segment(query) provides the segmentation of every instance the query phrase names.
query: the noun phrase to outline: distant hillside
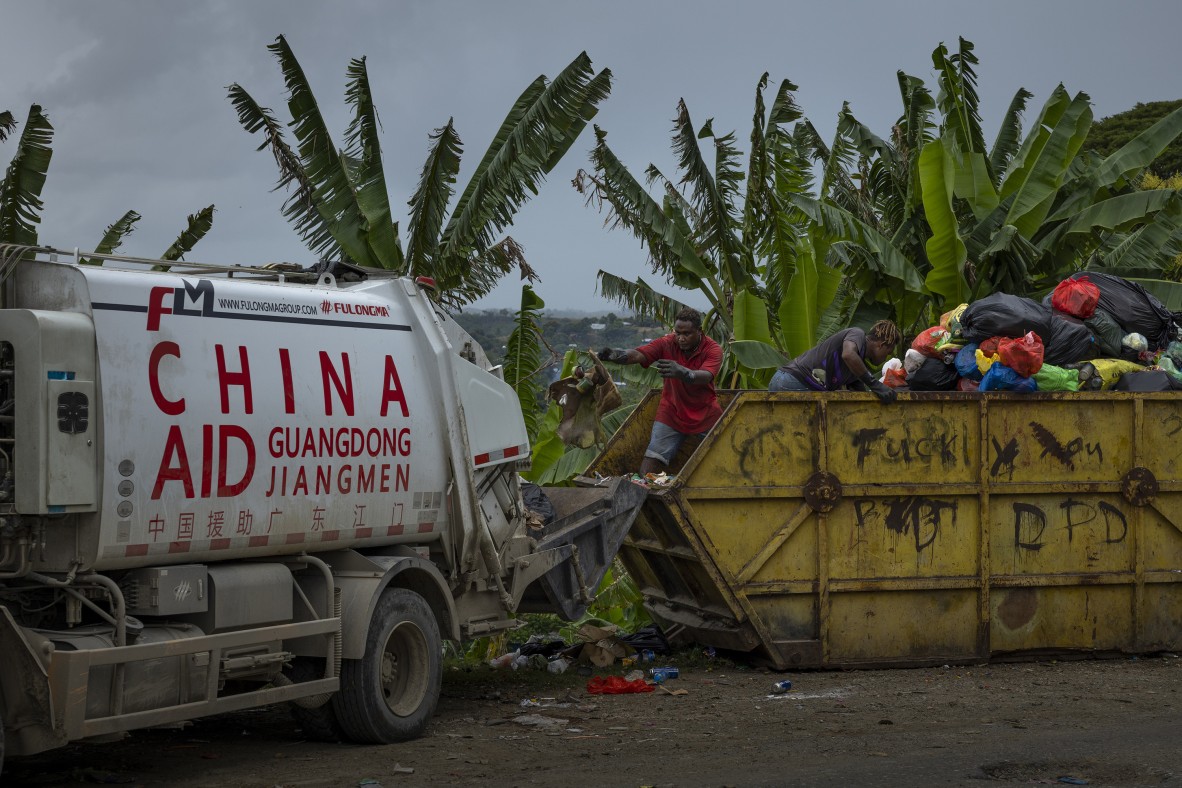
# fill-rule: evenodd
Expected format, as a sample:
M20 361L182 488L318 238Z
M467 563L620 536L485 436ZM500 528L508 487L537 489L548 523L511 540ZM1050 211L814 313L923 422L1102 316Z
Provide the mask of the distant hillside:
M627 316L621 318L613 313L575 317L556 317L544 313L539 324L546 342L559 354L571 348L597 350L605 346L632 348L666 333L666 329L657 323ZM503 361L506 342L514 329L514 311L507 309L468 311L454 316L457 322L477 340L493 362Z

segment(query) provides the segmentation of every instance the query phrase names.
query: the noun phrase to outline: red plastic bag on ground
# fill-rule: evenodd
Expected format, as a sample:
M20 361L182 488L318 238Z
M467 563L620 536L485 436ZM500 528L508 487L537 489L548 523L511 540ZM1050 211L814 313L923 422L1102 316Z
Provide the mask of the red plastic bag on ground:
M591 694L627 694L653 692L655 687L647 684L643 679L628 681L618 676L611 676L601 677L595 676L588 681L586 689Z
M1043 366L1044 348L1041 338L1033 332L1029 332L1024 336L1017 339L1004 338L999 342L998 351L1002 363L1014 370L1020 377L1029 378L1036 374Z
M911 347L928 357L942 359L944 354L936 349L950 340L950 332L945 328L938 325L929 328L919 334L912 343Z
M1100 290L1095 284L1091 283L1086 275L1081 275L1076 278L1065 279L1056 286L1052 295L1052 306L1056 309L1082 319L1088 319L1092 317L1097 307L1100 297Z

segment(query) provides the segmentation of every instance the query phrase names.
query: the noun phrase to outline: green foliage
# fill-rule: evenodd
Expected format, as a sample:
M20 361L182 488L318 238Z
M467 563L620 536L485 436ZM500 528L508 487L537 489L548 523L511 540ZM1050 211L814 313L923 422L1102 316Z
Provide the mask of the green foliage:
M97 255L113 254L121 245L123 240L134 230L134 225L143 217L135 211L127 211L121 218L107 227L103 237L93 252ZM102 260L93 258L83 258L80 263L102 265Z
M592 205L608 212L607 226L627 229L641 241L653 271L674 288L698 291L712 304L706 325L724 347L723 379L741 386L762 385L766 376L750 357L756 341L787 355L796 355L843 324L865 325L888 316L909 334L927 327L947 308L998 290L1022 294L1044 289L1083 267L1154 276L1182 244L1182 204L1165 193L1130 198L1145 171L1182 132L1182 109L1160 112L1101 156L1090 153L1092 121L1089 96L1057 86L1023 137L1021 117L1032 94L1020 88L1009 105L991 150L982 135L973 43L961 38L954 54L941 43L932 54L939 90L935 100L919 78L899 73L902 113L887 136L874 135L843 104L832 141L827 143L791 100L794 85L785 79L769 115L762 100L767 74L758 83L747 174L738 170L733 135L716 136L709 120L695 136L684 101L678 104L672 147L683 175L675 184L650 165L648 182L659 185L659 198L647 193L607 146L606 134L598 129L591 172L580 172L574 183ZM601 271L601 292L653 317L663 318L678 298L659 293L641 279L630 283ZM700 139L716 145L713 171L697 147ZM819 184L808 175L815 162L821 167Z
M181 231L177 238L162 255L161 260L176 261L183 259L183 255L190 251L199 240L205 236L212 227L214 206L210 205L194 214L188 215L186 228ZM153 270L169 271L169 266L155 266Z
M517 268L525 279L537 279L519 244L510 236L498 237L581 133L610 91L610 71L595 72L584 51L551 81L542 75L531 82L513 105L449 214L464 145L450 119L430 135L430 149L410 205L405 252L391 211L378 133L379 127L364 57L352 60L347 70L348 84L345 97L353 112L344 150L336 148L304 73L284 36L280 36L268 48L277 58L284 78L295 146L288 145L279 119L237 83L230 86L228 95L246 132L264 136L258 150L270 149L280 172L276 188L291 191L282 210L310 250L323 257L339 257L362 266L383 268L405 275L434 277L440 301L456 307L485 296L504 275Z
M505 379L517 393L531 443L537 438L539 422L538 402L541 386L538 381L538 374L542 369L541 334L537 321L545 302L527 284L522 287L521 306L516 316L514 329L507 341L507 349L504 366Z
M1161 101L1136 104L1133 108L1102 119L1093 124L1087 143L1088 148L1103 156L1110 155L1129 141L1161 119L1182 106L1182 99L1171 101ZM1182 141L1175 140L1151 162L1148 168L1153 175L1167 179L1170 175L1182 173Z
M0 184L0 243L37 245L37 229L43 204L40 198L52 155L53 127L39 105L31 106L14 154ZM16 128L16 122L9 111L0 116L0 129L4 130L3 140Z

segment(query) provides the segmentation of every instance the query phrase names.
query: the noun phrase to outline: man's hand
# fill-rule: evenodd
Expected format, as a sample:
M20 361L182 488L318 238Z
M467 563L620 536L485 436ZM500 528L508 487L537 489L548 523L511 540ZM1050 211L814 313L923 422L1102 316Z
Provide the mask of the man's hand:
M692 371L670 359L659 359L656 363L657 370L662 377L668 378L672 377L689 383L692 376Z
M602 361L621 363L626 363L628 353L627 349L604 347L597 354L598 358Z
M879 399L882 404L889 404L894 403L897 399L897 392L892 388L886 385L881 381L874 378L868 372L862 379L870 391Z

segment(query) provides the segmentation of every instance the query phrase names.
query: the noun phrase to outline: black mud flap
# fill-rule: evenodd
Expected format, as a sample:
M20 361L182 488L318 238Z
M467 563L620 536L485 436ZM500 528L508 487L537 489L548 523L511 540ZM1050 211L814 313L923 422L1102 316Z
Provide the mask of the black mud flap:
M556 566L529 587L518 606L519 613L554 613L572 622L583 615L587 606L580 588L580 574L589 592L594 593L622 544L647 495L647 489L631 482L626 477L612 477L597 482L581 478L577 480L588 486L544 488L555 510L555 520L534 534L538 541L537 552L572 545L577 549L578 572L570 559Z

